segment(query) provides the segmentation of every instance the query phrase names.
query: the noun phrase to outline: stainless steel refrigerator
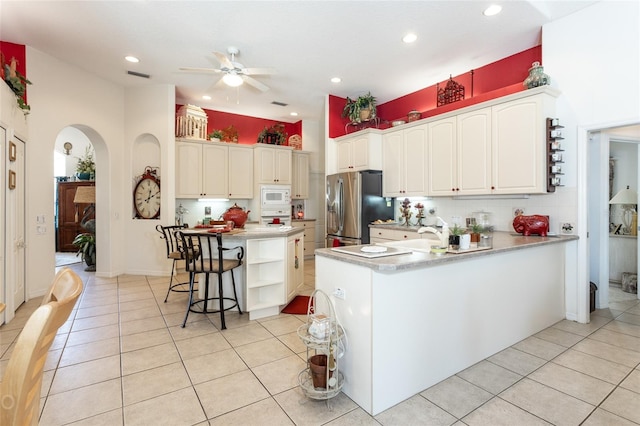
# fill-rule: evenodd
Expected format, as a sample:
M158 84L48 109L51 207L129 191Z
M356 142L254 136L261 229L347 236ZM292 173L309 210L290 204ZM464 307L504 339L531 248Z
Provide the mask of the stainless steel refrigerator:
M332 247L348 245L365 244L370 243L369 232L369 224L378 219L383 220L394 219L394 199L382 197L382 171L360 171L328 175L326 179L326 247Z

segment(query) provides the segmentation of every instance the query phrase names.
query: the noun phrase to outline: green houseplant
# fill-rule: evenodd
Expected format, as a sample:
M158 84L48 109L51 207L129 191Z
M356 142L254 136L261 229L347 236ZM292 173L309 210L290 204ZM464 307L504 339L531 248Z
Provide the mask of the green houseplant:
M87 146L84 154L82 157L78 157L78 160L76 168L76 176L81 180L90 180L95 174L95 168L94 153L92 147Z
M472 224L469 230L470 233L471 243L479 243L480 239L480 234L483 232L484 228L483 226L477 223L473 223L475 224Z
M83 233L77 235L74 239L72 244L79 248L76 256L81 255L82 260L86 263L87 266L86 271L95 271L96 267L96 242L95 235L91 233Z
M449 243L452 247L453 250L458 250L458 249L460 245L460 236L464 234L467 230L465 228L461 227L457 224L455 224L453 228L450 229L449 242Z
M376 98L369 92L365 95L359 96L358 98L354 99L347 97L345 106L342 113L342 118L347 118L354 123L360 123L364 121L368 121L374 119L376 116Z
M257 139L257 143L263 143L279 145L286 145L288 135L284 130L284 125L280 124L275 124L269 127L265 127L259 134Z

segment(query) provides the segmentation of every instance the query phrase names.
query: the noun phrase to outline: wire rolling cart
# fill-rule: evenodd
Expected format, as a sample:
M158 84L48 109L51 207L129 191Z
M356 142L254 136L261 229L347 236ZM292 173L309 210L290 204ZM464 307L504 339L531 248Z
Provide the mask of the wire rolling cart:
M297 333L307 349L307 367L298 374L298 382L305 395L309 398L319 400L326 400L334 397L339 394L344 384L344 377L339 367L340 359L344 354L346 343L346 335L343 328L338 322L335 309L328 295L320 290L315 290L310 297L307 312L307 321L298 328Z

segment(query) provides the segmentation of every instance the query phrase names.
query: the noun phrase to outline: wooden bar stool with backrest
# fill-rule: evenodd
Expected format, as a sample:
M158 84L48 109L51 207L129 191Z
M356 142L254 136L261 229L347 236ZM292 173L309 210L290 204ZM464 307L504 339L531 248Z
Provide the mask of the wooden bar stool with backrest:
M182 243L180 239L176 234L178 231L186 229L187 225L183 225L167 226L157 225L156 230L162 235L161 238L164 239L166 244L167 258L172 260L172 266L170 282L164 302L166 303L169 295L171 291L178 292L189 292L188 286L188 282L173 283L174 273L175 270L177 275L176 263L181 260L185 260L185 256L181 245Z
M230 248L222 246L222 234L205 232L185 232L179 231L178 234L181 238L185 255L185 268L189 273L190 277L189 284L189 298L188 307L182 327L185 327L190 312L199 313L220 313L221 327L226 329L224 312L237 306L239 314L243 314L238 300L233 269L240 267L244 256L244 248L240 246ZM196 274L205 274L204 299L194 300L194 280ZM223 276L224 272L230 272L234 298L224 296L223 289ZM216 274L218 279L218 296L209 298L209 274ZM209 309L209 303L218 300L218 308ZM224 301L234 302L230 305L225 307ZM226 253L228 257L233 252L235 256L225 258Z
M41 306L35 310L27 321L18 338L6 368L0 387L0 425L38 425L40 411L40 398L42 383L43 371L48 352L59 328L67 321L83 289L82 281L76 273L65 267L57 275Z

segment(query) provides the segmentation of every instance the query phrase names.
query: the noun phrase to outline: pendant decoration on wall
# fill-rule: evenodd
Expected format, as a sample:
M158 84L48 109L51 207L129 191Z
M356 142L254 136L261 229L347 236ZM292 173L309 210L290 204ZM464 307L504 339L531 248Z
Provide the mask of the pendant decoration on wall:
M445 105L465 99L465 87L452 79L451 74L450 77L445 87L441 89L438 82L437 86L437 107Z
M140 176L136 178L136 184L133 193L133 200L135 212L134 218L143 219L160 219L161 196L160 185L160 179L158 175L158 167L147 166L144 173Z

